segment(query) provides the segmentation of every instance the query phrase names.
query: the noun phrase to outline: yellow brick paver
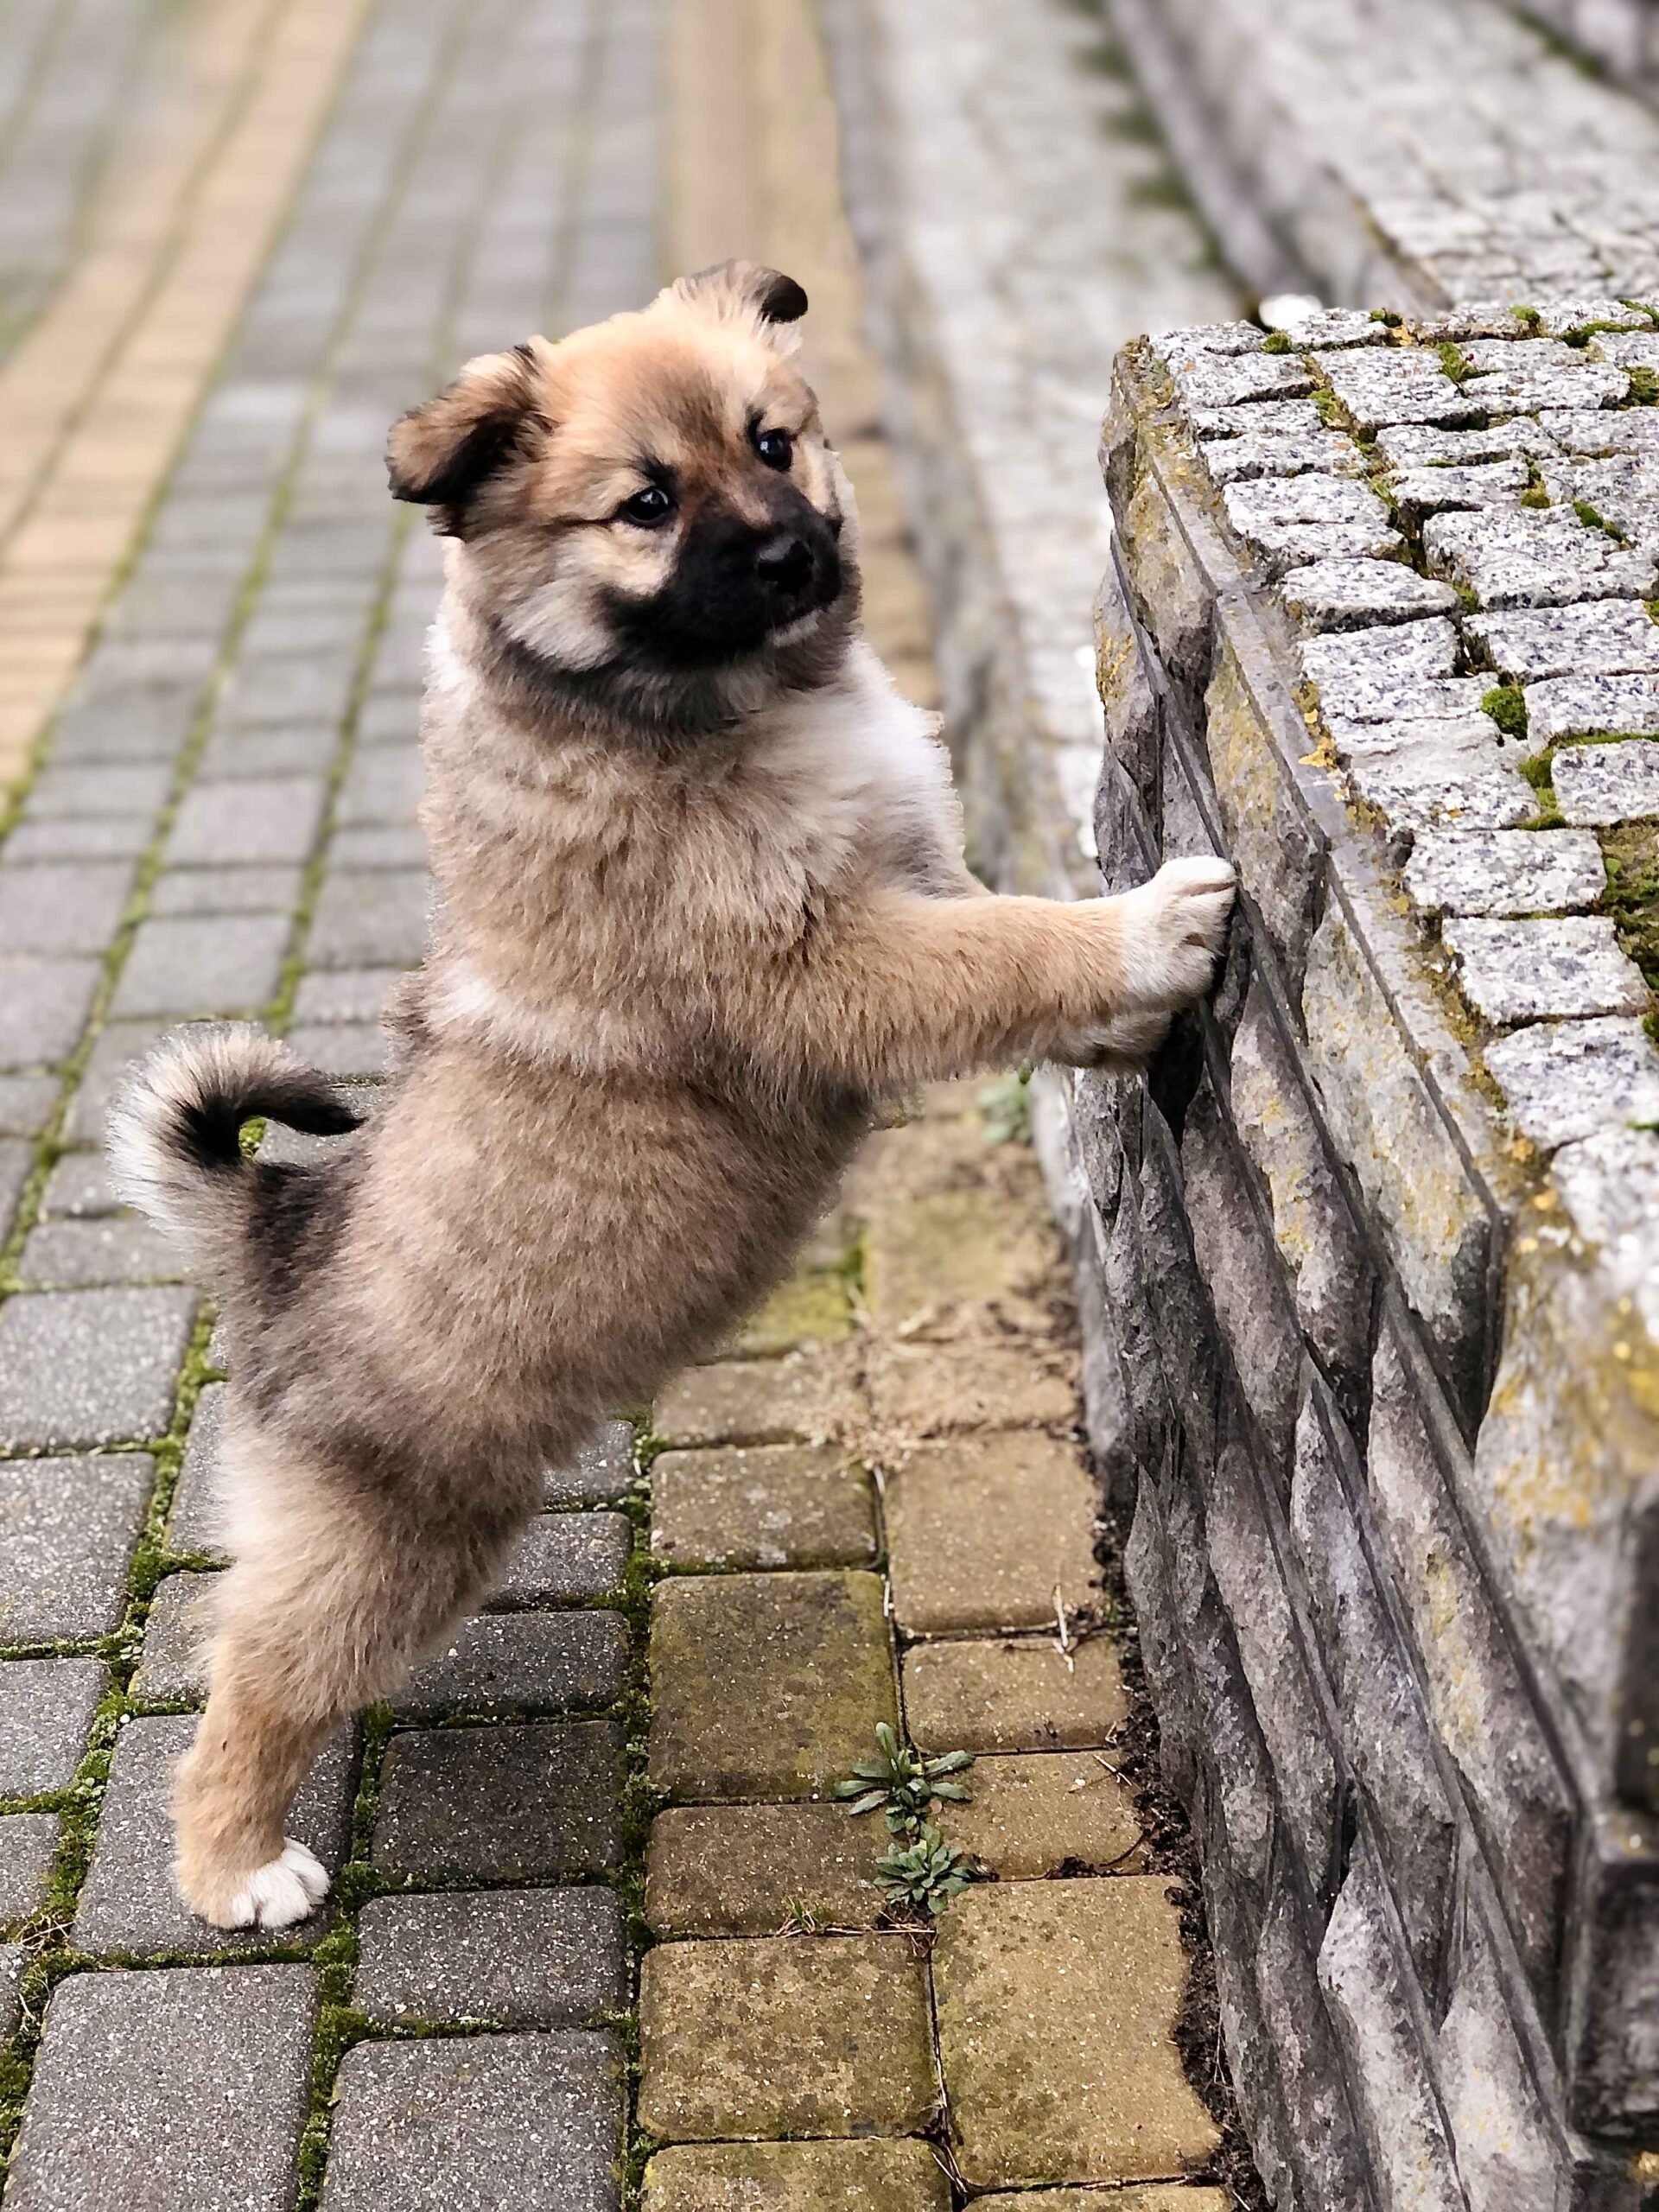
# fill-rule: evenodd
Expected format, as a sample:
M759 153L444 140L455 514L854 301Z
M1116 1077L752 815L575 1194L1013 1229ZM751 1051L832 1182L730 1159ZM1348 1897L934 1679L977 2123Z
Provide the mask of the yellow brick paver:
M264 262L365 12L366 0L219 0L193 15L181 39L172 98L159 104L152 126L115 166L89 215L84 247L59 290L0 370L0 417L8 426L0 459L0 635L9 641L0 698L0 791L17 776L86 650L101 609ZM27 654L12 648L28 632Z

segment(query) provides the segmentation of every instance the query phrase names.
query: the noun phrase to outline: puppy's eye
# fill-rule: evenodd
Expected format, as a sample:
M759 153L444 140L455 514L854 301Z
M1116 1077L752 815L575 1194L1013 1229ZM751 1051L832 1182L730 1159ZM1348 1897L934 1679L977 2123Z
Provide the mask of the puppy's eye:
M770 467L781 472L789 470L792 461L793 443L791 435L782 429L762 429L755 435L754 444L759 455Z
M625 501L618 511L619 518L645 527L658 524L675 512L675 501L661 486L650 484Z

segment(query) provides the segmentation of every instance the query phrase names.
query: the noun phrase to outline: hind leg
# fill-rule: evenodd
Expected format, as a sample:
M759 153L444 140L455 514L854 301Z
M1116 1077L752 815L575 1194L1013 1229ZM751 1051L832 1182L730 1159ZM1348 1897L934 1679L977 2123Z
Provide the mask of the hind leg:
M188 1905L217 1926L280 1928L308 1916L326 1893L329 1878L308 1849L284 1836L283 1825L292 1796L328 1737L353 1712L393 1690L426 1647L480 1593L499 1559L512 1524L419 1526L332 1498L324 1482L297 1483L285 1482L280 1521L236 1546L240 1556L219 1584L207 1706L175 1785L178 1886Z

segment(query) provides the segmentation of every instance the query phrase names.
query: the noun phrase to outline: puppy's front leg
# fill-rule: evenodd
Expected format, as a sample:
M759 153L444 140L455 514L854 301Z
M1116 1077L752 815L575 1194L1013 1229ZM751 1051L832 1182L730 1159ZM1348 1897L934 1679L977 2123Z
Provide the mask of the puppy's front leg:
M908 1086L1021 1058L1087 1059L1113 1049L1115 1027L1128 1020L1155 1030L1158 1021L1207 988L1235 893L1233 872L1224 861L1205 859L1169 862L1149 883L1120 897L1070 903L1026 898L924 899L884 889L834 909L788 953L746 971L745 1004L734 1010L759 1054L868 1090Z

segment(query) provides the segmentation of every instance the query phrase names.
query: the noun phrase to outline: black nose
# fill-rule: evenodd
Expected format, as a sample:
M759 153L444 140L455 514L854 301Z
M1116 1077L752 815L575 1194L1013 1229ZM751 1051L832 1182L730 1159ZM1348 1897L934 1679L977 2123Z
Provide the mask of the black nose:
M798 597L806 590L811 581L814 565L810 550L801 538L782 533L766 542L755 554L756 574L763 586L782 597Z

